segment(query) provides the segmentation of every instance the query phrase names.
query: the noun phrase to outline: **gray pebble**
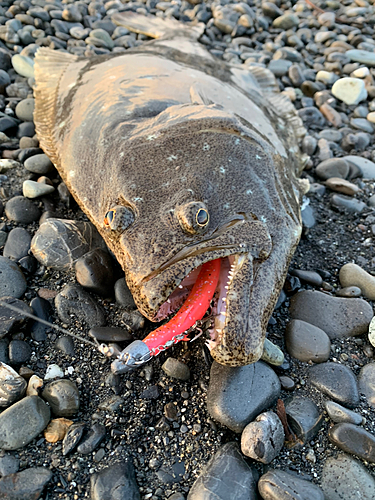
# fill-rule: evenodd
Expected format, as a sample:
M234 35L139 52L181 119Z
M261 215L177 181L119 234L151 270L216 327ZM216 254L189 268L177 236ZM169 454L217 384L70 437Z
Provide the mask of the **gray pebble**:
M74 382L64 379L56 380L49 383L45 386L41 395L49 404L54 415L58 417L72 417L79 409L80 401L78 388Z
M340 297L355 298L359 297L363 294L360 288L356 286L347 286L349 287L344 287L339 290L336 292L336 296Z
M84 429L86 424L83 422L78 422L72 424L68 429L62 443L62 451L64 456L65 456L76 448L82 437Z
M9 232L8 237L6 243L4 247L3 256L11 259L17 261L23 257L27 256L30 249L31 239L31 235L26 229L22 228L14 228Z
M74 343L71 337L66 336L62 336L57 340L55 345L57 349L58 349L65 354L69 356L74 357L75 355Z
M32 98L28 98L19 102L16 107L15 111L17 118L18 118L23 121L28 122L32 122L33 120L33 116L35 105L35 100Z
M331 202L333 206L344 209L351 213L359 213L363 211L367 207L366 203L363 202L354 198L349 197L344 195L334 194L331 199Z
M0 339L8 334L13 332L24 325L28 320L28 318L22 314L22 311L29 313L33 313L32 309L25 303L12 297L1 296L0 293ZM21 312L16 312L12 311L1 303L8 303L18 308Z
M104 312L101 306L86 292L78 285L71 284L64 287L64 289L55 297L55 305L60 319L66 323L70 323L73 320L85 323L91 327L104 325L105 321Z
M0 407L5 408L9 407L16 401L23 397L26 391L27 384L24 378L19 375L12 367L2 363L0 365Z
M135 472L132 461L130 458L127 459L105 468L92 475L90 484L91 488L91 500L102 500L105 498L109 500L113 500L123 498L129 500L140 500L141 497L139 491L136 481Z
M190 376L190 370L186 364L174 358L170 357L169 356L162 366L163 371L169 376L176 379L181 380L189 380Z
M358 426L351 423L343 422L344 423L339 423L330 428L328 432L328 436L330 441L344 451L353 455L355 455L371 463L375 463L375 436L361 427Z
M259 492L264 500L324 500L324 495L322 490L314 484L301 478L296 475L280 470L271 469L261 477L258 484Z
M136 306L132 295L128 287L124 278L120 278L120 279L116 281L114 286L115 296L117 303L124 307L134 309Z
M291 320L286 329L285 338L286 348L289 354L299 360L306 362L311 361L315 363L319 363L327 361L331 352L331 343L327 334L321 329L315 326L300 320Z
M84 454L88 454L95 450L103 440L105 438L106 430L104 425L95 422L92 426L77 449L78 452Z
M346 422L351 423L356 425L360 425L363 421L363 419L361 415L338 404L332 401L326 401L325 406L326 410L331 419L336 423Z
M287 400L285 407L288 423L292 431L303 444L304 444L311 440L318 432L323 422L323 415L321 415L317 406L312 400L305 397L293 396Z
M317 272L297 269L292 269L288 272L293 276L294 276L298 277L301 281L309 284L313 286L320 287L322 284L323 280L322 278Z
M326 180L332 177L336 177L344 179L348 177L349 171L349 164L344 159L340 158L331 158L333 159L328 159L320 163L316 168L316 174L320 179Z
M54 170L54 166L50 159L49 159L47 155L43 154L39 154L32 156L25 161L24 166L28 171L38 174L42 175L46 175Z
M12 340L9 345L9 355L10 363L18 365L26 363L30 360L31 356L32 350L29 344L22 340Z
M241 450L243 454L262 463L267 464L271 462L279 453L283 445L285 437L283 427L281 422L277 415L271 411L260 414L253 422L248 424L242 432L241 441Z
M26 290L27 286L26 280L23 274L16 264L12 261L6 257L0 256L0 297L11 296L9 297L19 298L23 295Z
M28 224L37 220L40 218L41 213L38 207L30 200L22 196L15 196L8 201L5 206L5 213L9 220L10 220L24 224Z
M359 391L366 396L367 401L369 405L375 408L375 363L369 363L362 367L358 377Z
M8 475L0 479L0 496L3 498L18 500L23 500L25 499L32 500L40 498L45 487L52 478L53 474L48 468L44 467L32 467L13 474Z
M14 456L10 455L11 454L7 454L1 457L0 458L0 476L7 476L7 475L16 473L19 470L20 460Z

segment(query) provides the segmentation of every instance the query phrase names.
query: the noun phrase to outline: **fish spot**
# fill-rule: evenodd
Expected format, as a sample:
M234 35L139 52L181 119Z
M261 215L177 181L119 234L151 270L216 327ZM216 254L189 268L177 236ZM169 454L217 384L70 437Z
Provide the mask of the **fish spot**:
M237 145L240 144L240 140L238 137L235 141L236 146Z
M133 200L135 202L139 202L143 201L143 198L141 197L134 197Z
M71 178L75 177L75 173L76 173L74 170L70 170L69 173L69 177Z
M123 157L125 153L124 152L120 152L119 155L121 157Z
M210 145L206 143L203 145L203 151L208 151L210 149Z
M170 156L166 158L170 161L172 161L177 159L177 156L173 155Z
M261 159L261 156L260 156L256 154L256 159Z
M267 222L267 219L263 214L260 218L261 221L265 223Z
M246 192L247 195L248 193L248 195L253 193L252 190L248 189Z
M219 170L220 170L220 173L225 173L226 171L226 170L222 165Z
M151 141L157 138L157 135L156 134L152 134L148 136L147 136L146 140Z
M65 126L66 122L64 121L63 121L59 124L59 128L63 128Z
M225 203L223 206L224 209L229 209L230 205L229 203Z

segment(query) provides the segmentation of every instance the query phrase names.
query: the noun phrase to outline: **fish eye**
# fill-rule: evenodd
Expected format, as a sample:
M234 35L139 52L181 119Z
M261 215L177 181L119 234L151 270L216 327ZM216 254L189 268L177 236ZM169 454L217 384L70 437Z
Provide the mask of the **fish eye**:
M203 208L201 208L197 211L196 216L196 221L198 225L203 227L207 225L209 221L209 215L207 210Z
M104 221L104 226L108 228L113 231L122 231L126 229L133 223L135 218L133 210L129 207L125 206L116 206L111 209L105 214Z
M174 212L183 231L190 235L201 234L206 231L210 219L208 210L203 202L197 202L189 202L176 208Z

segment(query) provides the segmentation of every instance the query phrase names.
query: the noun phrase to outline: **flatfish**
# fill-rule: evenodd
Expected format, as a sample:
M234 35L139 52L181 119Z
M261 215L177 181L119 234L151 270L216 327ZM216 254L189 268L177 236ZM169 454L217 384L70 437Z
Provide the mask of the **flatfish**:
M234 66L214 58L198 40L204 29L201 25L191 26L173 21L123 11L112 16L115 23L156 39L125 52L84 59L67 53L40 48L35 57L36 103L34 118L41 146L53 162L76 201L96 227L123 268L128 286L140 311L152 321L161 321L175 313L188 298L197 310L202 308L201 293L207 280L204 273L216 273L208 301L213 322L209 344L213 358L220 363L234 367L256 362L262 354L267 325L285 278L289 263L301 235L300 203L302 184L298 179L305 161L298 144L306 132L288 97L280 94L274 76L266 68L255 66Z

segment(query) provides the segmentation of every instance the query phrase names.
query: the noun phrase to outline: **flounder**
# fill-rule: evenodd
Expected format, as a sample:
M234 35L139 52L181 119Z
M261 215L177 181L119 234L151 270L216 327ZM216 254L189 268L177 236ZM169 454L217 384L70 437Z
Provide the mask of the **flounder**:
M267 69L256 66L233 66L214 58L197 40L203 31L202 25L188 26L175 21L124 12L113 15L114 23L157 39L125 52L86 59L62 52L41 48L35 57L36 103L34 118L41 146L52 161L77 202L97 228L125 271L126 280L140 311L152 321L161 321L179 309L192 288L202 266L211 261L221 262L212 311L214 322L210 347L213 358L221 364L236 366L249 364L258 360L262 354L267 324L284 281L288 266L301 234L300 203L301 190L298 179L304 160L298 145L305 131L290 100L279 92L274 76Z

